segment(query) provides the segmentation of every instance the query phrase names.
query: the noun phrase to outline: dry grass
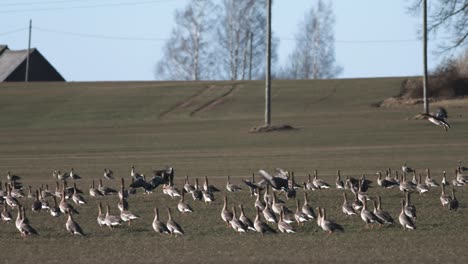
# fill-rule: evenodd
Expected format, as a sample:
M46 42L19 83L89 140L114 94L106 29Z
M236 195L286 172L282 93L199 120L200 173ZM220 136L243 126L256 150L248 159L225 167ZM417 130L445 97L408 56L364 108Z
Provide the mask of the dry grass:
M55 185L50 172L56 169L67 170L72 167L85 178L76 184L86 191L91 180L101 178L104 166L113 169L117 177L129 178L130 167L133 163L140 172L150 175L152 170L170 164L176 169L176 185L181 187L183 175L191 178L209 176L213 184L223 188L227 174L237 184L261 168L269 170L279 167L295 171L297 182L305 181L307 174L318 168L321 177L333 184L336 169L341 169L343 176L359 177L363 173L374 179L375 172L388 167L398 170L405 161L420 171L428 166L433 172L433 177L440 181L442 170L447 170L450 180L457 161L466 158L466 117L462 115L468 108L464 101L447 107L453 128L447 133L424 120L407 120L422 110L417 106L383 109L372 108L369 104L398 93L400 78L389 79L277 82L273 86L273 119L275 123L287 123L300 129L284 133L248 134L248 129L263 122L263 82L246 82L220 104L191 117L189 111L173 112L159 119L161 114L182 104L211 85L227 86L232 83L96 83L34 84L26 88L19 84L0 84L0 171L2 175L9 170L24 177L24 184L35 188L42 184ZM81 224L87 236L82 238L66 234L64 217L54 218L45 213L34 214L29 210L28 215L32 224L41 233L38 237L22 239L13 225L0 224L0 246L4 263L37 262L59 263L66 259L76 263L91 262L119 263L133 261L138 263L181 262L231 263L298 262L347 262L376 263L467 262L468 256L465 252L466 238L466 188L459 188L457 194L463 208L454 214L440 207L438 188L423 196L414 195L413 201L418 209L417 231L405 233L399 226L372 230L365 229L360 217L346 218L341 211L342 193L337 190L311 192L309 200L314 206L325 206L331 218L344 225L346 232L328 237L313 222L301 227L295 235L270 235L263 237L256 234L238 235L220 220L221 193L213 205L208 206L188 200L196 210L192 215L173 214L187 233L184 237L172 238L155 234L151 227L154 206L160 206L162 218L168 219L163 207L170 206L174 210L178 200L163 195L160 188L150 195L137 194L129 199L130 209L143 217L131 225L113 231L99 228L96 221L98 200L85 195L90 204L80 208L76 221ZM399 191L374 188L369 192L383 195L383 207L397 219L401 195ZM245 204L247 215L254 218L253 200L244 189L240 194L228 194L230 204ZM117 197L104 197L101 201L112 205L113 212L117 213ZM294 209L294 201L287 201L287 206ZM104 182L118 188L118 182ZM23 201L29 209L32 200ZM202 105L203 98L197 97L197 103ZM302 201L302 190L298 196Z

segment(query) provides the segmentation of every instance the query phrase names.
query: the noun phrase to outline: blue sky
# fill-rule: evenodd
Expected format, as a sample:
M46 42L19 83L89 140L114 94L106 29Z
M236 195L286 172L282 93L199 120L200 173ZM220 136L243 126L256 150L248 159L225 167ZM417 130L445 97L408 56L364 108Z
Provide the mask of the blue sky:
M0 0L0 44L6 44L12 49L22 49L27 48L29 18L33 20L32 46L38 48L42 53L68 81L90 81L153 80L155 64L162 57L162 48L173 26L173 15L175 10L184 7L189 0L32 0ZM412 16L406 12L406 8L410 0L334 0L333 4L336 19L335 32L335 46L337 62L345 69L340 78L422 75L422 45L416 34L421 27L421 18ZM294 38L299 23L316 0L274 0L272 29L280 39L279 53L279 63L285 62L294 45ZM429 42L429 67L433 68L444 58L434 53L440 40L436 39Z

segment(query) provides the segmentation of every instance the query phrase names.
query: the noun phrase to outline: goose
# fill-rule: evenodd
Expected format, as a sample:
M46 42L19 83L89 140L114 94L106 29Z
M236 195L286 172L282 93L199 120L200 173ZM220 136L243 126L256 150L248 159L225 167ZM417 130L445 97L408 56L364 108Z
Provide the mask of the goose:
M255 230L263 235L268 232L277 234L276 230L275 230L265 223L260 220L260 210L257 206L256 209L256 217L254 221L254 226Z
M205 176L205 180L203 185L203 189L205 192L209 192L211 193L216 192L220 192L220 190L214 186L213 185L209 185L208 178L209 177Z
M136 181L143 178L143 176L137 172L136 171L134 165L132 165L131 168L130 176Z
M354 193L355 197L355 200L351 203L353 204L351 204L354 210L354 211L358 212L362 210L363 205L362 201L358 198L358 193L356 193L358 192Z
M248 230L255 231L256 231L254 224L251 219L246 216L244 211L243 204L240 204L239 206L240 210L240 214L239 219L245 226Z
M179 197L182 195L180 190L170 184L165 184L163 188L163 193L167 194L168 195L172 198Z
M174 169L171 167L166 165L166 168L161 170L153 170L154 175L156 176L160 176L162 179L162 183L164 184L168 184L173 185L174 173Z
M451 197L451 199L449 205L449 210L452 210L457 211L459 206L459 203L455 196L455 189L452 188Z
M127 200L122 198L120 199L119 200L118 204L118 208L122 213L122 211L130 209L129 208L129 204Z
M348 202L347 197L347 196L346 192L343 192L344 201L342 206L342 210L345 215L349 216L356 215L356 213L352 205Z
M382 224L379 218L372 212L367 209L367 201L365 200L363 200L363 207L360 213L361 218L365 223L366 227L369 227L369 224ZM371 228L373 228L373 225L371 225Z
M42 196L43 191L40 189L38 193L39 197L39 201L41 202L41 209L44 210L50 210L50 205L47 199Z
M79 214L79 212L74 209L72 205L67 202L66 203L65 196L65 190L63 190L62 193L61 202L59 204L60 211L64 214L69 212L70 211L71 211L76 214Z
M310 219L316 219L316 215L313 210L308 204L308 198L307 193L304 193L304 203L301 209L302 212Z
M237 185L230 182L230 176L227 176L227 180L226 187L227 191L232 192L237 192L241 190L242 188Z
M15 198L23 198L25 195L23 191L16 186L14 186L16 185L11 183L9 184L10 186L10 195Z
M381 195L377 196L377 205L374 199L373 201L374 207L374 215L379 219L381 224L386 224L390 225L394 223L394 220L390 214L386 211L381 208Z
M256 194L256 200L254 204L255 207L261 209L259 210L263 211L265 207L265 203L261 200L260 199L260 190L258 189L255 190Z
M446 172L444 169L443 174L443 178L442 176L441 184L443 184L447 186L448 186L450 185L446 177Z
M205 203L206 204L210 205L214 200L215 202L215 199L213 193L208 191L202 190L204 191L200 191L202 192L202 196Z
M199 187L198 178L196 178L195 181L194 190L192 192L192 196L193 200L202 200L203 198L203 193L200 189ZM213 198L213 200L211 202L215 200Z
M273 201L273 195L270 194L270 186L268 185L264 194L263 199L266 204L271 204Z
M277 203L277 198L275 193L273 193L273 198L271 206L272 209L275 214L280 215L282 210L283 206L282 204Z
M232 209L233 215L231 221L229 222L231 226L236 232L243 233L247 232L248 229L247 228L237 217L236 207L233 204Z
M68 214L68 219L66 223L66 230L71 233L71 234L76 235L84 236L82 229L78 223L73 219L72 214L70 211Z
M105 195L101 192L101 191L96 188L95 187L95 182L96 181L92 180L92 184L90 186L89 192L90 196L95 197L101 197Z
M421 115L423 119L426 119L432 123L438 126L441 126L447 133L449 127L450 128L452 127L446 122L444 118L440 117L425 113L421 114Z
M314 177L312 182L314 186L318 189L326 189L330 188L330 185L323 180L322 179L318 179L318 174L317 170L314 170Z
M317 188L312 182L311 178L311 174L308 174L308 179L305 185L305 189L308 190L317 190Z
M79 194L78 194L76 189L76 185L74 185L72 197L73 202L77 205L82 205L87 204L87 203L83 197Z
M50 213L53 217L57 217L60 216L61 212L59 207L57 203L57 199L54 195L53 198L54 202L54 206L50 207Z
M400 183L399 186L400 191L405 192L413 192L416 187L416 186L412 181L408 181L406 178L406 173L403 173L401 177Z
M119 198L122 199L127 199L129 195L127 188L126 190L125 187L124 178L121 178L121 185L120 189L118 193Z
M105 168L104 167L104 172L103 174L104 178L108 179L109 180L113 180L114 178L113 174L114 174L112 170Z
M221 213L221 217L222 219L227 225L229 227L230 222L233 218L233 213L228 211L227 206L227 197L228 196L224 195L223 200L223 207Z
M70 174L64 173L62 174L60 170L56 171L54 171L55 177L59 180L63 181L67 179L68 179L69 175Z
M122 210L120 214L120 217L123 222L128 222L128 226L129 224L130 226L132 221L137 219L141 217L135 214L130 211L126 210Z
M21 180L21 177L17 175L11 174L11 172L9 171L7 171L7 180L10 181L17 181Z
M79 175L74 172L74 168L71 168L70 172L69 173L69 178L74 180L81 179L81 176Z
M328 233L328 237L329 236L336 231L339 231L344 232L344 229L342 225L338 224L331 220L326 219L326 213L325 208L320 208L320 206L317 210L319 213L318 222L320 226L324 231Z
M193 212L193 210L191 206L189 204L185 203L184 199L185 195L185 189L183 189L182 192L182 194L179 202L177 206L178 209L182 214L189 213Z
M290 180L288 180L288 188L283 191L286 191L286 197L288 200L291 199L295 199L296 197L296 192L294 178L294 174L292 174Z
M116 194L118 192L114 189L110 188L103 185L102 180L103 179L99 179L99 181L98 190L104 195Z
M418 179L416 177L416 172L414 169L412 173L413 175L413 177L411 181L415 186L418 184Z
M32 199L35 198L35 194L32 193L32 188L30 184L28 187L28 192L27 197L28 199Z
M190 184L188 178L188 176L185 176L184 190L188 193L193 193L194 190L195 192L195 187Z
M154 231L161 234L170 234L170 233L165 223L161 222L159 219L159 212L158 208L154 208L155 217L154 218L152 225Z
M266 205L263 211L262 212L264 217L267 222L272 223L276 223L277 221L276 215L275 214L271 208L270 204L268 203L266 203Z
M252 180L243 180L244 183L248 186L250 193L251 196L254 196L257 189L259 189L259 186L256 184L255 179L255 173L252 173Z
M365 174L363 174L358 182L360 185L358 187L359 190L359 187L362 192L367 192L370 187L371 189L371 185L372 181L367 179L366 178Z
M362 202L364 202L366 200L370 200L370 197L366 192L365 190L364 192L362 188L363 186L361 178L359 181L359 185L357 193L358 197L358 199Z
M428 169L426 169L426 177L425 182L427 186L432 187L438 187L439 185L435 180L431 178L430 174L430 170Z
M408 167L406 161L402 167L401 166L403 173L410 173L414 171L412 168Z
M421 174L419 174L419 177L417 182L416 189L418 192L418 193L422 194L427 192L429 191L429 187L426 184L422 183Z
M340 170L337 170L337 177L335 183L337 189L343 189L345 188L344 183L341 179Z
M178 223L172 219L171 210L168 206L167 210L168 212L168 220L166 225L172 237L172 235L178 236L176 235L180 234L178 235L184 235L184 232Z
M284 220L284 210L282 210L280 214L280 218L277 224L278 224L278 230L283 233L296 233L296 231L290 224L285 221Z
M452 181L452 185L455 187L460 187L465 185L466 184L462 181L459 181L458 176L458 172L459 171L455 170L455 174L453 179Z
M442 184L441 191L440 199L442 206L447 206L445 205L449 206L451 199L451 197L447 194L445 192L445 186L446 185Z
M405 203L402 199L401 202L401 211L399 217L399 221L404 230L409 229L413 230L417 228L416 227L411 217L409 217L406 213L406 208Z
M54 196L54 194L49 190L49 186L47 183L45 186L45 189L41 191L41 196L44 198L46 198Z
M461 170L458 168L457 167L456 173L456 177L457 181L463 184L467 184L468 182L468 175L463 175Z
M98 212L97 221L100 227L107 225L106 222L106 217L102 212L102 205L100 201L98 204Z
M416 220L417 216L416 215L416 208L412 203L411 205L410 194L408 191L405 195L405 203L404 210L405 214L413 220Z
M113 229L118 226L122 224L122 220L118 217L110 214L110 207L107 203L106 208L105 223L109 228Z
M4 198L7 205L13 208L15 208L19 206L20 204L16 198L11 195L11 188L6 182L5 185L7 192L7 196L5 197Z
M294 217L298 225L302 225L309 220L308 216L304 213L302 211L300 208L300 201L298 198L296 201L296 211L294 215Z
M264 170L260 169L262 170L259 170L259 174L261 175L264 180L266 180L273 189L278 191L284 188L287 188L288 184L288 181L286 177L276 175L274 176L270 175L269 173Z
M388 178L382 179L382 175L381 172L377 172L378 177L377 180L377 184L381 187L388 188L392 188L399 185L398 184L398 183L393 180L394 179L389 180Z
M36 196L35 200L32 204L31 208L33 212L39 212L42 208L42 204L40 200L39 199L39 192L40 191L36 190Z
M18 208L18 212L20 220L17 219L17 227L23 237L31 235L37 235L38 233L29 223L28 219L26 217L24 209L22 206L19 206Z
M8 205L6 204L4 204L3 207L3 209L0 216L1 216L1 220L7 223L9 223L13 218L11 214L8 209Z

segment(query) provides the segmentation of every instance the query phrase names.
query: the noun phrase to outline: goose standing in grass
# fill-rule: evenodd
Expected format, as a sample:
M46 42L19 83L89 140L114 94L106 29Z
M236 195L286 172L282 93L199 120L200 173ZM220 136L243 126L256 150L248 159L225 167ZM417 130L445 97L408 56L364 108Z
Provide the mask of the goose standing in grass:
M42 204L40 200L39 199L39 192L40 191L36 190L36 196L35 200L32 204L31 208L33 212L39 212L42 208Z
M203 198L203 194L202 190L200 190L198 179L197 177L195 180L194 190L190 193L192 193L192 196L193 200L202 200ZM214 199L213 200L214 202Z
M381 195L377 196L377 205L374 199L373 201L374 207L374 215L379 219L381 224L386 224L390 225L394 223L394 220L388 211L383 210L381 207Z
M451 199L449 205L449 210L452 210L457 211L459 207L459 203L456 197L455 196L455 189L452 188L451 197Z
M112 180L114 179L114 175L113 177L114 174L112 170L105 168L104 169L104 173L103 175L105 179Z
M415 190L416 186L412 181L407 180L406 175L406 173L403 173L400 182L399 187L400 191L405 192L411 192Z
M336 231L339 231L344 232L344 229L342 225L338 224L331 220L326 219L326 213L325 208L320 208L320 207L316 210L319 212L319 216L317 218L317 222L322 229L329 234L327 235L329 236Z
M458 172L459 171L455 170L455 174L453 179L452 180L452 185L455 187L461 187L465 185L464 181L459 181L458 176Z
M81 176L74 172L74 168L71 168L70 172L69 173L69 178L74 180L81 179Z
M57 217L60 216L61 212L61 211L57 203L57 198L54 196L53 195L54 204L51 208L50 206L50 213L53 217Z
M216 192L220 192L220 190L214 186L209 184L208 178L209 177L205 176L205 180L203 185L203 189L205 192L209 192L211 193Z
M284 219L284 210L282 210L280 214L280 218L278 222L278 230L283 233L296 233L296 231L292 226L291 224L286 222Z
M183 189L182 192L180 200L177 206L178 209L182 214L189 213L193 212L193 210L191 206L189 204L185 203L185 189Z
M98 212L97 221L100 227L107 225L106 222L106 217L102 212L102 205L100 201L98 204Z
M398 186L398 182L397 184L393 179L386 178L382 178L382 176L381 172L377 172L378 177L377 178L377 183L380 187L387 188L392 188L396 186Z
M344 202L343 200L342 210L345 215L349 216L356 215L356 212L353 207L348 201L346 192L343 192Z
M73 202L77 205L82 205L87 204L87 203L83 197L79 194L78 193L76 187L76 185L74 185L72 197Z
M402 168L402 172L404 173L408 173L406 174L414 172L414 169L411 168L407 166L407 165L406 161L403 166L400 168Z
M295 199L296 197L296 189L294 179L294 175L293 172L290 180L288 180L288 188L284 190L286 193L286 197L288 200L291 199Z
M72 214L70 211L68 214L68 219L66 223L66 230L71 233L71 234L76 235L84 236L82 229L78 223L73 219Z
M446 177L446 172L444 169L443 174L443 178L442 176L441 184L443 184L447 186L448 186L450 185Z
M125 210L129 210L129 204L127 200L122 198L120 198L118 204L117 203L118 207L118 208L121 212Z
M140 218L139 216L135 214L128 210L122 210L120 214L120 217L123 222L127 222L129 226L130 225L132 221L137 219Z
M100 197L104 196L104 194L96 188L95 187L95 182L96 181L92 180L92 183L89 190L89 195L93 197Z
M125 185L124 178L121 178L121 185L120 189L118 193L119 198L122 199L128 199L129 193L127 189L126 190Z
M105 223L109 228L113 229L116 227L121 225L122 224L122 220L118 217L110 214L110 206L108 205L106 205L106 212L105 219Z
M354 192L355 198L351 205L352 205L353 208L355 212L360 212L363 206L363 204L358 197L358 193L356 192L355 193Z
M429 191L429 187L425 184L422 181L422 177L420 173L419 176L416 187L416 189L419 194L421 194L425 193Z
M3 199L5 199L5 201L8 205L9 206L13 208L17 208L20 204L16 198L11 195L11 188L6 182L5 185L7 192L7 196Z
M246 226L237 218L237 214L235 206L233 204L232 209L233 215L231 221L229 222L231 226L236 232L243 233L247 232L247 226Z
M439 185L432 177L431 179L430 170L428 169L426 169L426 177L425 182L427 186L432 187L438 187Z
M268 203L266 203L266 205L263 211L262 212L264 217L267 222L272 223L276 223L277 221L276 215L275 214L271 208L270 204Z
M308 190L317 190L317 189L313 183L312 182L311 178L311 174L308 174L308 178L306 183L305 185L305 189Z
M401 202L401 211L399 217L399 221L404 230L409 229L413 230L417 228L416 227L412 219L412 218L407 215L406 210L405 202L402 199Z
M170 233L165 223L161 222L159 219L159 212L158 208L154 208L155 217L154 218L152 225L154 231L161 234L165 233L166 234L170 234Z
M294 217L298 225L302 225L309 220L308 216L304 213L302 211L300 207L300 201L298 198L296 201L296 211L294 215Z
M11 214L8 209L8 205L6 203L4 204L3 205L3 209L1 213L1 220L7 223L9 223L13 218Z
M260 220L260 210L257 206L256 209L256 216L254 222L254 226L255 230L263 235L268 232L273 233L277 233L276 230L275 230L265 223Z
M405 200L404 213L414 221L415 221L417 217L416 212L416 208L411 202L410 194L408 191L405 195Z
M316 219L316 215L313 210L312 207L309 206L308 202L308 198L307 193L304 193L304 203L301 209L301 211L308 217L306 218L312 219Z
M239 220L245 225L248 230L256 231L254 225L254 224L251 219L246 216L244 210L243 204L239 204L240 212Z
M259 210L263 211L266 205L265 204L260 198L261 194L260 195L260 190L258 189L255 190L256 194L256 200L254 204L255 207L261 209Z
M367 209L367 201L365 200L363 200L363 207L360 213L361 218L365 223L366 227L369 227L369 224L371 224L371 228L373 228L373 224L382 224L380 220L374 213Z
M40 189L38 193L39 197L39 201L41 202L41 209L44 210L50 210L50 205L47 199L42 196L42 192L43 193L41 189Z
M21 180L21 177L17 175L13 174L12 175L10 171L7 171L7 180L11 182L12 181L17 181Z
M24 209L22 206L18 206L19 221L17 217L17 219L16 224L17 228L20 232L23 238L24 237L32 235L36 235L39 233L29 224L29 220L26 217Z
M461 170L458 167L456 171L455 174L456 172L456 177L457 181L463 184L468 184L468 175L463 175Z
M104 195L116 194L118 192L114 189L109 187L104 186L102 182L102 179L99 179L99 181L98 190Z
M237 185L230 182L230 176L227 176L227 180L226 187L227 191L232 192L237 192L241 190L242 188Z
M195 187L189 183L188 176L185 176L185 178L184 187L183 187L186 192L189 193L193 193L193 192L195 189Z
M212 202L215 201L215 197L214 197L213 193L208 191L202 190L201 193L202 191L202 196L205 204L211 205Z
M229 228L230 222L233 217L233 213L228 211L227 206L227 197L228 196L224 195L223 202L223 207L221 213L221 217L222 219L226 224Z
M444 206L448 206L450 203L451 199L450 195L446 194L445 191L445 186L446 185L442 184L441 189L440 201L443 207Z
M171 209L169 208L167 208L168 214L168 220L166 225L172 237L172 235L178 236L176 235L180 234L178 235L184 235L184 232L178 223L172 219Z
M70 211L75 214L79 214L79 212L74 209L72 205L68 203L65 199L65 190L63 190L62 193L61 201L59 205L60 211L64 214L69 212Z
M337 189L343 189L345 188L344 183L341 179L340 170L337 170L337 177L335 183Z
M314 186L318 189L326 189L330 188L330 185L323 180L322 179L318 179L318 171L316 170L314 170L314 177L312 182Z

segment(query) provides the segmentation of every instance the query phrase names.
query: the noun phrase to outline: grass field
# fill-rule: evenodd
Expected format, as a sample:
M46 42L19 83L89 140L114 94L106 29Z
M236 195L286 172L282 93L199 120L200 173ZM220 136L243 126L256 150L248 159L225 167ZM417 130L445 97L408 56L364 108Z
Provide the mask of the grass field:
M253 233L240 235L225 227L220 217L222 194L216 195L217 201L210 207L188 200L196 211L190 215L181 215L175 210L178 200L162 194L160 187L151 195L138 194L129 198L130 210L142 216L137 222L114 231L99 228L96 221L98 200L110 204L114 213L118 211L116 197L92 198L86 194L92 179L102 178L102 168L110 168L120 177L130 180L130 166L134 164L139 172L147 174L168 164L175 168L176 185L181 188L185 174L192 180L208 176L213 184L224 189L227 174L237 184L262 168L270 172L277 167L294 171L298 182L305 181L307 174L317 169L321 178L333 184L337 168L342 170L342 176L360 177L364 172L374 183L371 194L382 194L384 207L397 219L401 194L398 190L381 190L375 183L375 173L386 168L399 169L404 162L422 172L426 167L431 169L433 178L440 181L442 170L446 170L451 181L457 161L466 159L468 122L467 118L468 102L463 99L435 103L447 108L452 129L446 132L424 120L412 120L413 116L422 111L421 105L392 108L374 108L372 104L398 93L402 78L362 79L307 81L274 81L272 88L272 119L274 124L289 124L299 129L292 131L255 134L248 133L249 129L263 123L264 82L208 82L32 83L28 84L0 83L0 180L5 181L8 170L23 177L23 184L35 188L42 184L56 185L50 173L57 169L68 171L72 166L84 179L77 181L78 187L84 190L89 204L79 208L80 214L75 217L87 235L84 239L66 234L64 217L54 218L45 213L33 214L30 209L31 200L23 199L31 223L41 235L23 240L14 225L0 224L0 247L2 251L2 263L26 262L114 263L158 263L162 262L227 263L301 262L414 263L465 263L468 259L467 252L466 187L457 189L457 197L461 204L460 210L454 213L442 208L439 201L440 189L433 189L426 196L412 195L418 211L417 231L404 232L400 226L371 230L365 229L360 217L346 218L341 211L342 192L337 190L310 192L309 201L312 205L326 207L328 216L344 226L346 232L327 237L314 222L298 228L298 234L262 236ZM151 228L154 206L160 207L162 219L168 219L164 206L173 208L174 217L186 231L186 236L175 238L157 235ZM228 194L229 204L245 204L247 216L254 218L253 198L244 190L237 194ZM117 188L118 182L104 181L108 185ZM288 208L295 209L294 201L287 201ZM298 196L301 200L303 191L299 191Z

